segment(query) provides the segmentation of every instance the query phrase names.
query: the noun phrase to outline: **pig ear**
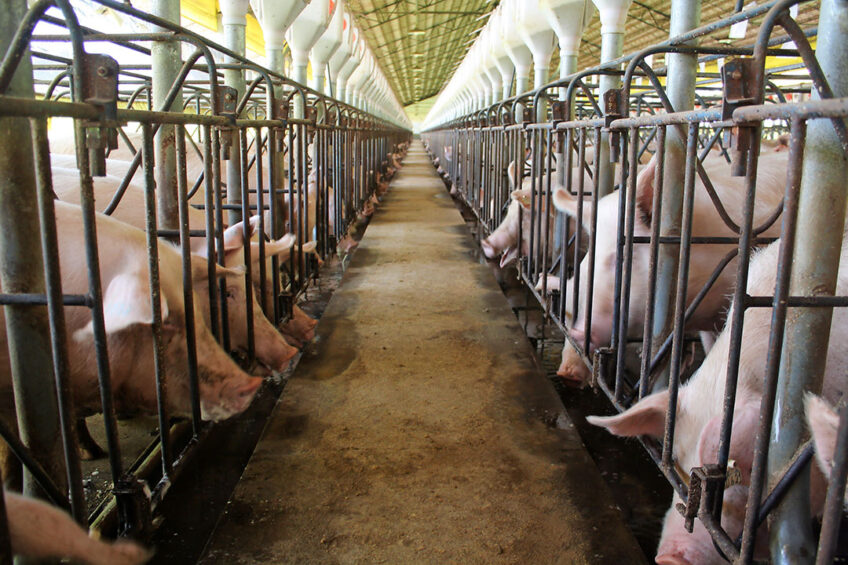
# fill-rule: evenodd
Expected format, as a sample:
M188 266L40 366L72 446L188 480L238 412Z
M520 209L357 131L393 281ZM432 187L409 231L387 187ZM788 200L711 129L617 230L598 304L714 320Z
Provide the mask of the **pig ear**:
M242 248L244 244L244 234L243 221L226 228L223 235L224 245L224 249L226 253L238 250ZM258 215L250 218L249 223L250 228L249 231L251 238L254 233L258 224Z
M266 257L271 257L276 256L283 260L287 260L290 255L291 249L297 239L293 234L288 234L275 241L266 242L264 246ZM252 257L258 261L259 255L259 244L253 241L251 244Z
M135 324L152 324L152 315L149 288L139 273L125 273L114 277L110 282L103 297L103 310L106 334L117 332ZM93 322L89 322L86 326L74 333L74 337L77 341L81 341L93 334ZM165 295L160 295L161 312L163 321L168 318L169 310Z
M659 437L663 435L665 427L665 415L668 405L668 392L664 391L646 397L629 409L619 415L606 417L592 416L587 416L586 420L591 424L605 428L615 435L629 437L644 435Z
M530 195L529 189L521 189L519 190L514 190L511 194L511 198L516 201L520 203L525 209L529 209L531 204Z
M304 253L314 253L317 247L317 242L313 240L304 244L303 243L302 250Z
M517 183L516 166L516 161L512 161L509 165L507 169L507 174L510 185L510 188L514 189Z
M837 413L821 398L812 394L808 393L805 399L806 417L815 445L816 457L822 471L829 477L831 471L836 444L839 419Z
M504 250L500 260L500 267L503 268L510 263L516 259L518 255L518 249L514 246L510 246Z
M562 212L576 218L577 214L577 201L564 187L559 187L554 190L553 201L555 207Z
M637 175L636 184L636 204L643 222L647 225L651 225L656 169L656 158L652 158L641 172Z

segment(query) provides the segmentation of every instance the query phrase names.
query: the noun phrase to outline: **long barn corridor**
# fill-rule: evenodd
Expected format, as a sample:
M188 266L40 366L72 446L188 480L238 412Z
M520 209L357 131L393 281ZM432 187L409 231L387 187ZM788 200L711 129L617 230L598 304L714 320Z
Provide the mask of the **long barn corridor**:
M369 227L321 321L316 342L309 346L282 396L201 562L215 563L639 563L644 560L543 372L488 268L472 258L473 242L461 217L427 159L420 142L415 142L403 168Z

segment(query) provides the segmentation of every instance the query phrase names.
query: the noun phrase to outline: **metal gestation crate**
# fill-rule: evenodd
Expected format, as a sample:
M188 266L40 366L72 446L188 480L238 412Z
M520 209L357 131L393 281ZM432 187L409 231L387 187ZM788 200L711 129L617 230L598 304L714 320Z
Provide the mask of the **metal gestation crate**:
M154 32L112 33L83 26L69 0L38 0L25 11L1 18L8 45L0 64L0 121L6 138L0 151L5 184L2 191L3 303L19 413L1 421L0 434L23 465L25 493L41 492L81 523L104 531L142 537L150 532L157 506L192 461L192 455L216 427L201 418L194 317L185 316L186 364L189 377L190 417L174 419L166 406L171 384L163 369L163 335L157 239L172 241L181 254L184 308L192 312L192 238L206 238L206 254L224 266L224 228L253 217L256 224L258 261L251 261L251 245L243 245L248 345L234 354L243 368L254 367L253 292L268 319L278 327L290 318L295 301L321 274L314 256L302 248L314 239L318 256L330 257L376 187L376 173L395 146L410 137L407 130L297 83L187 29L117 1L97 0L93 3ZM124 453L113 398L98 249L111 243L97 238L95 209L111 215L135 184L144 194L157 406L158 437L136 456ZM65 330L65 315L73 307L91 311L108 461L108 487L102 499L87 497L76 440L77 422L69 383L68 348L76 346ZM55 141L48 125L63 119L70 123L85 237L86 292L63 294L53 190ZM231 351L226 282L208 261L210 329L224 350ZM109 202L94 201L95 182L114 170L116 153L126 159ZM166 77L153 56L154 44L172 44L180 56L175 77ZM287 263L266 255L266 246L289 232L298 238ZM188 214L203 210L206 226L189 230ZM251 241L251 221L242 222L244 241ZM232 76L241 77L241 89L232 87Z
M778 0L743 9L740 2L735 13L648 48L442 124L423 134L461 200L476 216L484 236L497 229L513 200L512 191L524 185L517 246L519 275L586 365L591 385L601 390L619 413L654 393L669 391L662 431L656 437L640 436L640 441L676 492L689 532L699 519L723 557L733 563L754 563L756 534L769 518L771 562L832 563L839 532L846 476L846 422L844 402L839 406L839 432L820 533L813 534L808 496L814 449L804 417L804 392L822 393L829 338L834 349L844 336L829 335L834 309L848 307L848 297L838 295L837 284L845 217L848 96L841 60L827 52L846 40L844 4L821 1L819 28L801 29L789 12L798 1ZM729 340L720 382L723 387L717 461L685 470L674 460L679 391L695 370L689 350L699 338L689 327L704 302L726 279L735 282L725 292L730 309L725 330ZM751 465L741 479L748 488L744 519L736 531L728 532L721 521L725 485L740 482L730 453L739 382L745 379L743 325L754 309L771 308L768 346L757 384L761 391ZM757 207L757 185L761 158L779 138L787 169L778 203L764 211ZM779 249L772 293L748 295L749 267L758 250L776 241ZM730 47L705 40L745 19L758 29L755 43L745 47ZM694 202L707 200L720 221L712 232L693 231ZM730 203L723 202L709 172L724 178L739 177L742 188ZM695 96L688 107L673 102L675 84L688 80L674 72L691 73ZM651 210L640 205L639 172L655 166ZM571 214L558 213L553 202L557 190L565 191L576 201ZM598 217L599 201L610 195L617 201L614 219ZM598 300L611 307L610 327L598 331ZM614 242L610 262L598 252L599 231L607 232L604 245ZM688 69L676 72L668 62L673 56L688 56ZM705 72L698 64L721 60L720 74ZM601 95L602 77L614 77L619 84ZM593 331L609 333L604 343L593 343Z

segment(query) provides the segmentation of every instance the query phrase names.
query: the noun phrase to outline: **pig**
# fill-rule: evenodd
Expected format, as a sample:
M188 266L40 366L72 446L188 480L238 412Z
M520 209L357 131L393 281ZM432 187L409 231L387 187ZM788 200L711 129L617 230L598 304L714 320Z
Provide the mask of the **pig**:
M252 297L255 350L257 360L268 374L284 371L288 362L298 353L280 335L264 315L254 293ZM235 350L246 350L248 346L245 281L242 273L238 270L227 272L226 286L231 347ZM146 228L144 197L144 189L131 184L112 217L140 229ZM62 201L79 202L78 174L76 170L53 167L54 192ZM243 265L243 224L239 223L226 229L224 235L225 266L237 269ZM283 238L278 242L267 242L266 253L269 263L266 273L266 292L271 292L271 280L270 257L276 254L287 257L294 242L292 236ZM211 323L208 278L193 279L193 288L199 300L199 305L207 325ZM116 187L117 177L108 177L95 178L95 203L108 203ZM259 263L258 242L251 241L251 257L255 286L259 288ZM189 207L190 228L199 229L205 226L205 214ZM206 238L192 238L192 249L205 261L207 251ZM177 270L176 275L181 276L182 266L178 263L173 265ZM257 223L256 218L251 224L251 230L255 231Z
M614 282L617 247L617 224L620 190L600 199L598 203L598 231L596 240L594 288L590 350L609 344L613 332ZM783 199L787 162L786 153L761 154L757 184L754 226L759 225L779 206ZM723 271L688 323L687 330L711 332L720 326L735 279L735 263L731 262ZM742 221L745 177L731 177L729 167L720 157L704 160L704 167L729 215L738 224ZM634 245L632 275L630 290L629 337L640 338L643 329L649 264L649 245ZM721 259L734 248L734 245L692 245L691 250L687 304L691 302L704 285ZM734 236L733 232L722 222L699 177L696 182L693 212L692 236ZM650 236L656 160L652 160L638 175L636 183L636 208L634 236ZM581 385L589 380L590 372L580 355L566 339L558 376L576 385ZM582 345L586 337L586 313L584 308L575 315L571 310L572 302L569 297L566 302L571 338ZM561 189L556 189L553 199L554 205L566 214L576 217L576 200ZM580 291L579 304L586 304L588 282L588 260L580 263ZM585 230L590 232L591 204L584 201L583 219ZM571 297L574 281L573 276L565 282L566 296ZM762 235L778 236L779 226L777 222Z
M311 317L298 306L294 304L292 314L290 320L282 326L281 331L285 339L293 346L300 348L315 337L315 332L314 330L319 322Z
M11 546L14 554L35 560L60 559L70 559L74 562L90 565L139 565L148 561L153 556L151 552L132 541L124 540L105 542L89 536L67 513L44 502L7 491L4 496Z
M744 319L738 386L734 411L730 455L740 473L741 483L725 491L722 521L731 537L737 536L741 530L753 456L768 350L771 309L754 308L747 311ZM679 388L673 454L681 469L687 474L694 467L717 462L717 458L730 339L730 328L725 326L699 369L688 382ZM691 536L682 528L682 519L674 508L679 499L676 495L665 522L656 560L659 564L695 565L724 563L713 547L709 535L700 523ZM647 435L662 439L669 393L664 391L646 397L621 414L608 417L588 416L587 421L620 436ZM823 390L824 399L831 401L842 396L848 386L843 369L848 363L848 351L842 345L842 336L848 334L848 310L835 308L833 314ZM779 242L775 242L754 255L749 267L748 295L760 296L773 294L775 287ZM848 294L848 241L843 237L837 288L837 295ZM820 513L823 500L822 476L813 475L811 504L814 513ZM827 434L818 435L823 444L827 441ZM819 426L815 422L811 427L815 435ZM765 535L765 527L760 527L760 534Z
M152 352L153 345L151 328L152 316L149 291L146 234L140 230L99 213L96 218L103 297L103 307L115 408L118 413L157 412L157 401ZM184 311L180 255L168 243L159 242L159 250L164 374L168 382L167 407L174 416L190 415L188 367L186 362L185 321L187 315L194 315L198 356L200 403L202 416L205 420L220 421L242 412L249 406L262 382L262 378L246 375L215 341L205 322L198 299L190 313ZM67 307L65 313L69 345L69 381L75 408L79 417L95 413L101 410L90 310ZM63 292L67 294L88 294L88 289L81 210L76 205L55 201ZM11 379L4 323L0 340L0 390L7 402L11 401ZM192 261L192 271L196 282L204 281L208 275L205 261ZM8 403L1 408L10 415L13 407ZM222 275L228 274L226 269L220 269Z
M518 248L519 232L523 233L521 255L526 256L530 253L529 244L530 216L533 179L525 176L520 189L511 192L511 201L507 209L507 214L495 230L487 237L480 242L485 258L492 260L501 255L500 263L502 267L514 261L518 256ZM547 175L544 175L536 181L536 189L538 193L545 194L549 193ZM551 205L551 217L548 225L549 231L546 241L552 241L554 228L556 224L555 219L556 210ZM592 187L592 179L584 169L584 189L588 194ZM577 169L573 169L572 186L577 190L578 174ZM567 193L562 187L556 187L553 194ZM543 211L548 205L545 198L542 203ZM550 182L556 182L552 174Z
M825 478L830 479L837 445L837 435L839 423L839 416L827 401L816 395L808 393L805 399L805 413L806 421L814 442L816 458L819 467ZM848 490L844 496L844 504L848 507Z

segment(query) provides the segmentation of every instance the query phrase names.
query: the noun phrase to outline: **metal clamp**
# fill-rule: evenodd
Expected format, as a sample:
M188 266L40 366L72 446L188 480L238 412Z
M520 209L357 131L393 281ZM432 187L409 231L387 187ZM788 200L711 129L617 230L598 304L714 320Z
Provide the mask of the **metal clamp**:
M619 162L620 158L620 132L610 129L612 122L623 117L624 112L623 93L623 89L610 89L603 94L604 110L604 119L605 127L609 132L610 158L611 162Z
M216 96L213 98L215 102L213 109L214 114L231 118L234 125L219 127L223 160L229 160L231 148L233 144L233 137L235 130L235 122L238 99L238 91L231 87L224 85L217 85L215 91Z
M115 59L107 55L85 53L82 60L83 74L81 101L101 107L101 120L94 122L83 122L85 137L84 142L89 154L89 171L92 176L106 176L106 151L118 148L117 117L118 81L119 65Z
M700 467L696 467L691 470L688 488L688 498L686 504L678 503L675 508L684 516L684 526L688 532L692 533L694 526L694 520L701 510L709 512L712 507L712 502L715 498L725 487L725 476L721 466L714 464L708 464Z
M596 349L593 355L591 383L590 384L593 389L597 389L599 380L607 374L609 367L615 359L615 349L610 347L602 347L597 349Z
M151 493L146 483L132 475L127 474L117 480L113 492L118 501L119 523L126 526L121 535L137 539L147 539L151 533L152 518Z
M755 100L752 94L754 88L753 79L755 75L754 66L756 62L753 58L740 58L729 59L721 69L722 83L722 120L729 120L736 109L743 106L754 104ZM749 125L738 125L725 132L725 142L732 148L731 159L731 175L736 176L745 176L747 156L752 144L754 127Z

